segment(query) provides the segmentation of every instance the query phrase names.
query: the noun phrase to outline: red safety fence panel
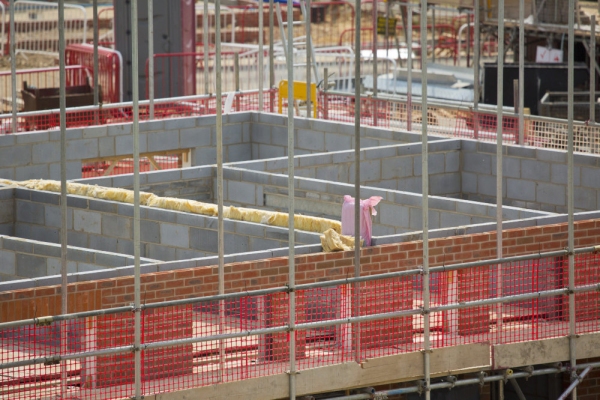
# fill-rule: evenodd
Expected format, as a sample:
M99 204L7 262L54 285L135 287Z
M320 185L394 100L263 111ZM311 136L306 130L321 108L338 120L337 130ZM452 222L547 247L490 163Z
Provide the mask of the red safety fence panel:
M600 327L600 292L596 290L587 292L575 294L576 319L576 330L578 334L583 333L597 332ZM594 253L590 254L580 255L576 256L574 261L575 277L575 286L597 285L600 281L600 254ZM563 270L568 272L568 259L565 258Z
M99 64L98 79L102 92L102 103L117 103L122 101L122 95L123 91L122 84L122 72L123 64L121 56L118 51L102 47L98 47ZM94 67L94 50L93 45L85 44L71 44L66 47L65 51L66 65L82 65L86 67L93 73ZM93 84L92 79L89 84Z
M134 162L133 158L125 158L120 160L104 161L99 161L91 163L85 163L82 167L82 178L88 178L113 175L128 174L134 172ZM182 154L173 154L169 155L151 156L152 161L147 157L140 157L139 168L139 172L145 172L157 170L155 163L159 168L159 170L182 168Z

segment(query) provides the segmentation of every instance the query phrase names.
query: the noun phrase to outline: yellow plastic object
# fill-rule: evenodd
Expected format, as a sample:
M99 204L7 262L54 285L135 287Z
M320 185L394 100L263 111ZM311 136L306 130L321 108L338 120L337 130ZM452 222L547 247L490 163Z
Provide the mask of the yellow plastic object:
M296 100L302 100L307 101L307 86L306 82L298 81L293 81L293 98ZM288 97L288 80L283 80L279 82L278 107L278 111L281 115L283 106L282 99ZM314 118L317 118L317 97L316 84L311 82L311 97L313 105L313 112Z

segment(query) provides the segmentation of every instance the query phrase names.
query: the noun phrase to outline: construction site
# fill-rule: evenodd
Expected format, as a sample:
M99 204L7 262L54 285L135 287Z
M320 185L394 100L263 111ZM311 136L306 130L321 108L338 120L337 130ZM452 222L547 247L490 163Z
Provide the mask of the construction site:
M574 0L299 1L203 0L56 1L0 0L0 399L250 399L357 400L362 399L513 400L600 399L600 142L597 39L598 3Z

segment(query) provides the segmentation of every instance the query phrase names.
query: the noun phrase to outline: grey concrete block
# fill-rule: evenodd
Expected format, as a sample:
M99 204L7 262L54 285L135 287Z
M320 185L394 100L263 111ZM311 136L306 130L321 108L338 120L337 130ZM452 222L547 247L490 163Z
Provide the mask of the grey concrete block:
M249 243L249 237L233 234L225 234L224 241L225 252L229 254L246 252L251 250Z
M13 167L9 168L0 168L0 178L14 180L15 178L15 168L11 168Z
M229 181L227 182L228 190L228 199L237 203L241 203L251 205L256 204L256 185L249 183L243 182Z
M600 169L598 168L585 167L581 167L581 185L588 187L600 188Z
M163 246L154 244L149 244L146 248L146 257L158 260L167 261L177 260L176 253L176 248Z
M179 148L179 131L169 132L165 132L161 131L159 132L152 132L147 134L147 150L145 151L151 152L171 150Z
M191 128L196 126L196 117L183 117L181 118L176 118L168 119L164 120L164 126L166 131L178 129Z
M306 130L299 129L297 133L296 141L296 145L298 149L303 149L315 151L323 151L325 148L325 134L321 132L317 132Z
M16 259L16 275L29 278L40 277L46 276L47 271L46 264L46 258L44 257L34 256L26 254L17 254Z
M460 173L451 173L449 174L442 174L434 175L430 176L429 182L430 186L429 185L431 195L441 195L456 194L461 193L461 178Z
M451 152L445 153L445 172L459 172L460 170L460 152L458 151L453 151Z
M223 126L223 144L226 145L237 144L242 143L242 138L243 134L241 125L227 125Z
M68 161L66 169L67 169L67 180L81 179L82 175L82 164L80 160L75 161ZM61 168L60 163L53 163L49 165L50 179L60 180L61 176Z
M32 179L47 179L50 177L49 173L49 169L47 164L41 164L37 165L23 166L16 168L15 175L15 180L22 181Z
M60 194L58 193L42 191L31 191L30 198L32 202L49 204L56 205L60 204Z
M99 156L98 145L98 139L80 139L78 140L71 140L67 141L67 160L79 160L89 158L96 158Z
M61 248L59 245L55 245L40 243L33 243L33 253L37 255L43 256L61 258Z
M398 190L403 191L415 193L422 193L422 181L421 177L407 177L409 178L398 179Z
M566 205L566 188L563 186L556 185L544 183L538 183L536 190L536 198L539 203L543 203L555 205Z
M549 163L533 160L521 160L521 178L526 179L538 181L542 181L546 182L550 181L550 165Z
M507 184L507 194L508 198L513 199L525 201L535 201L536 197L536 182L530 180L512 179L510 178L506 180Z
M46 205L44 208L44 216L45 226L50 227L56 227L60 228L62 225L61 215L61 211L59 206ZM67 208L67 225L68 229L73 229L73 210Z
M387 224L402 228L408 228L410 223L410 219L409 208L400 205L385 203L380 203L378 206L378 213L379 219Z
M225 158L226 162L236 162L243 161L251 159L251 143L243 143L241 144L235 144L226 146L226 151Z
M210 128L205 128L191 127L189 128L180 130L180 147L184 149L186 148L205 147L212 145L211 140L211 133Z
M69 231L68 233L68 237L67 241L69 246L79 247L83 248L87 248L89 245L89 235L84 233L79 232Z
M352 137L345 135L329 132L325 132L325 151L329 152L333 151L337 151L348 150L352 149Z
M161 244L169 246L184 248L189 246L190 239L189 232L189 228L186 226L182 226L173 224L165 223L161 223L160 226Z
M492 174L491 165L491 157L489 154L471 153L463 153L463 172L473 172L481 174Z
M0 250L0 273L10 275L16 275L16 253L12 251L6 250Z
M88 199L89 207L89 211L98 211L104 213L109 213L118 214L118 203L110 201L106 201L93 199Z
M32 164L32 145L12 145L14 146L0 148L0 168L5 167L11 167L22 166Z
M597 193L599 193L598 188L594 189L582 188L577 188L574 192L574 207L579 210L593 211L598 209L597 202Z
M150 121L146 121L140 122L139 126L140 132L144 132L159 131L164 132L165 130L165 120L154 120Z
M216 163L216 148L197 148L192 151L193 166L198 166L207 165Z
M47 163L60 162L60 142L44 142L42 143L37 143L32 145L33 157L34 163L37 164Z
M97 235L89 235L88 243L88 247L92 249L110 252L117 252L117 238Z
M0 200L12 200L14 197L14 189L10 187L0 187Z
M66 130L66 137L67 141L71 140L82 139L83 135L83 130L78 128L72 128Z
M89 126L91 127L87 127L82 130L82 137L85 138L97 138L104 137L108 136L108 130L107 126Z
M542 149L538 148L536 151L536 158L541 161L547 161L553 164L557 163L560 164L567 164L567 153L564 151L549 149Z
M160 243L160 224L156 222L145 220L140 220L140 227L141 241L147 243Z
M440 213L440 227L443 228L460 226L465 225L469 225L471 222L471 216L467 215L455 213Z
M477 175L477 183L478 193L482 195L492 196L496 196L496 177L491 175Z
M88 209L89 207L89 202L88 204L89 199L85 197L75 196L68 196L67 199L67 205L68 207L84 209Z
M469 201L455 201L456 208L456 212L460 214L473 215L483 216L487 217L489 212L489 208L493 206Z
M133 214L134 208L132 204L121 203L117 203L117 206L118 214L127 217L133 217Z
M16 137L20 135L7 135L5 134L0 136L0 148L14 146L16 143Z
M413 163L411 157L396 157L382 160L382 179L396 179L394 178L413 176Z
M16 200L16 222L18 223L23 222L27 223L43 225L45 223L44 206L43 204L35 203L27 201Z
M101 217L101 232L103 235L121 238L132 239L132 220L129 218L124 218L120 216L116 215L110 215L102 214ZM98 233L96 232L89 232L92 233Z
M512 145L504 145L508 156L512 156L524 158L535 159L537 154L537 150L536 148L520 146Z
M117 241L117 246L115 252L123 254L132 255L134 255L134 250L133 241L128 239L118 238ZM143 245L142 243L140 251L143 252L145 247L144 243ZM142 256L144 255L143 253Z
M117 148L115 142L115 137L103 137L98 139L98 147L99 157L104 157L113 156L117 154L116 150Z
M14 223L14 202L11 200L0 200L0 224L10 224Z
M41 132L30 133L26 132L20 133L16 136L16 144L26 144L44 142L49 142L49 136L48 132L44 132L40 131Z
M76 231L87 232L85 233L102 234L102 223L101 214L96 212L92 212L81 210L73 210L73 229Z
M206 229L190 228L190 240L189 247L193 249L201 250L201 251L214 254L218 252L218 239L217 232L213 230Z
M68 252L68 260L76 262L83 262L90 263L95 260L95 252L85 249L70 248Z

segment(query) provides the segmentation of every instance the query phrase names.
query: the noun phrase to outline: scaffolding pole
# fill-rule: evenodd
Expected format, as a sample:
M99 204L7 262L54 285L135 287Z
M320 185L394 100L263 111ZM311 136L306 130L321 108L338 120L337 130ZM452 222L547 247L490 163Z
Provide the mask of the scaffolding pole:
M474 51L473 62L474 84L474 119L473 129L474 135L474 139L478 139L479 125L479 112L478 114L479 106L480 84L480 50L480 17L479 0L474 0Z
M93 104L97 107L99 103L98 76L99 65L98 52L99 39L98 24L98 0L93 0L93 85L94 89L93 96ZM95 122L97 125L99 117L98 112L95 113Z
M218 294L223 295L225 291L224 272L224 219L223 215L224 211L223 166L222 101L221 60L221 25L220 14L221 0L215 0L215 63L216 77L215 81L216 87L216 132L217 146L216 150L217 168L217 173L218 231ZM225 344L223 340L219 340L219 358L218 381L223 382L224 369L225 365ZM224 330L225 310L225 300L219 300L219 334L223 334Z
M410 133L412 130L412 72L413 62L412 55L413 51L412 40L413 12L412 5L407 3L405 7L406 7L407 20L407 28L406 32L407 38L407 83L407 129Z
M154 61L154 29L153 25L154 21L153 0L148 0L148 69L148 85L149 89L148 93L149 107L149 119L152 120L154 119L154 108L155 86Z
M429 400L431 395L430 388L431 381L430 362L431 345L430 340L430 281L429 258L429 217L428 219L429 207L428 201L429 191L428 160L428 136L427 84L427 70L428 66L427 55L427 0L421 0L421 17L420 32L422 48L424 49L421 53L421 70L422 80L421 93L422 97L421 116L422 156L421 154L422 182L422 219L423 239L422 250L423 275L422 279L423 297L424 348L423 351L425 390L425 399Z
M291 400L296 400L296 308L295 275L295 226L294 222L295 206L295 193L294 178L295 174L294 165L295 146L294 131L294 105L293 86L294 78L293 61L294 57L293 44L293 1L287 1L287 47L287 56L288 104L287 112L288 118L287 124L288 154L288 243L289 250L288 263L288 284L289 290L288 294L289 304L288 326L289 330L289 396Z
M590 29L590 115L590 123L594 124L596 121L595 111L596 101L596 16L591 14Z
M264 20L264 9L263 0L258 0L258 23L259 27L258 36L258 99L258 111L263 113L264 105Z
M361 269L360 264L360 197L361 193L360 180L360 154L361 140L360 135L361 93L360 68L360 36L361 18L360 0L356 0L355 7L355 66L354 77L355 91L355 95L354 146L355 172L354 193L355 197L354 210L354 276L359 278ZM356 362L361 362L361 343L360 324L357 323L352 326L354 342L354 358ZM354 286L352 316L358 316L360 313L360 284L356 283Z
M498 42L497 75L497 117L496 122L497 126L496 133L497 137L496 144L496 242L496 248L497 258L503 258L502 238L503 234L502 208L503 186L502 182L503 162L503 150L502 146L503 142L502 138L503 132L503 81L504 59L504 0L499 0L498 9ZM503 323L503 307L500 303L496 309L497 330L498 342L501 343ZM496 296L501 296L503 288L502 265L498 263L496 272L497 290Z
M132 125L133 141L133 188L134 192L133 211L133 238L134 260L134 354L135 376L134 382L135 390L135 399L142 399L141 387L142 383L141 344L141 280L140 263L141 259L140 246L140 181L139 124L139 81L137 78L139 73L138 30L138 0L131 0L132 77L132 103L133 121Z
M519 0L519 49L518 92L518 123L519 145L525 145L524 124L524 74L525 52L525 48L524 44L525 40L524 35L524 0Z
M10 42L9 47L11 63L11 99L12 107L11 105L12 119L12 133L18 133L18 122L17 115L18 111L17 98L17 90L16 67L16 42L15 19L15 0L10 0L9 8L10 28Z
M573 291L575 284L574 255L574 163L573 155L574 147L573 119L574 117L573 107L574 85L574 18L575 4L574 0L568 0L568 147L567 152L568 174L567 200L568 218L568 238L567 242L568 258L568 286L570 290L568 297L569 317L569 348L571 372L571 380L574 382L577 378L576 369L576 331L575 327L576 315L575 295ZM573 385L572 396L573 400L577 400L577 388Z
M311 30L311 0L306 0L305 4L306 4L305 10L306 26L306 91L307 89L306 98L307 98L306 105L306 114L307 118L311 118L312 101L311 94L312 96L311 85L311 66L312 66L311 62L313 47L312 49Z
M203 27L202 31L203 49L203 65L204 87L204 94L210 94L209 81L209 45L208 16L208 0L203 0ZM215 8L216 11L216 5ZM207 107L208 110L208 104Z
M66 145L66 91L65 48L65 36L63 27L65 22L64 15L64 0L59 0L58 5L59 47L59 88L60 128L61 160L60 166L61 194L60 200L61 208L61 228L60 232L61 252L61 314L68 314L67 250L68 236L67 192ZM60 391L63 398L67 396L67 364L64 360L60 365L60 372L61 378ZM60 330L60 350L62 355L68 351L68 339L67 328L68 324L63 323Z

